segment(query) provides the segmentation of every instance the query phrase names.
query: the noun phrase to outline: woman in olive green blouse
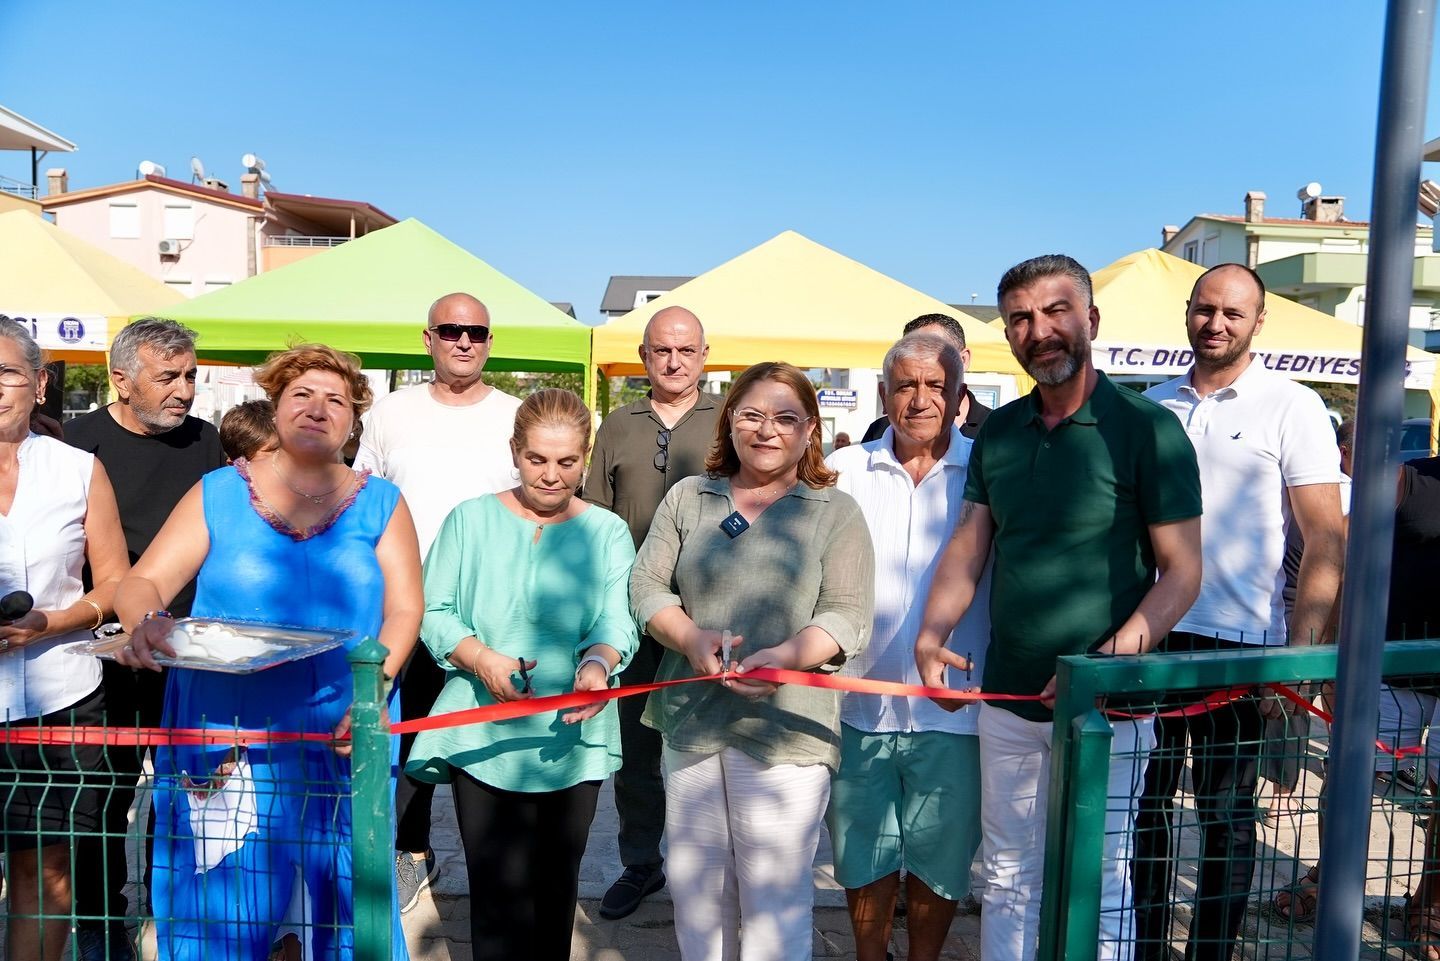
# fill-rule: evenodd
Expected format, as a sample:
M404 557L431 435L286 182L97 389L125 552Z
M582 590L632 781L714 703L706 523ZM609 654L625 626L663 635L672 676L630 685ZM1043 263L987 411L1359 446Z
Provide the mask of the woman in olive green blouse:
M834 691L747 681L744 674L762 667L833 671L867 643L873 608L873 549L857 502L834 488L835 475L822 462L818 398L804 374L789 364L765 363L746 369L727 394L706 474L680 482L662 502L631 576L630 603L636 619L667 649L657 679L722 674L726 631L736 658L725 680L672 687L651 694L644 721L662 733L665 746L667 869L681 954L687 960L733 958L743 923L744 958L799 959L811 957L812 862L829 793L830 770L838 763L838 696Z
M590 413L573 393L551 389L532 394L518 409L511 446L520 480L515 489L462 502L445 521L426 560L423 641L448 675L431 714L570 691L604 690L633 653L638 637L625 594L635 550L626 524L615 515L575 497L589 443ZM602 781L620 765L620 743L616 709L611 704L420 732L410 754L405 773L420 780L452 783L471 888L472 955L476 959L568 961L580 866Z

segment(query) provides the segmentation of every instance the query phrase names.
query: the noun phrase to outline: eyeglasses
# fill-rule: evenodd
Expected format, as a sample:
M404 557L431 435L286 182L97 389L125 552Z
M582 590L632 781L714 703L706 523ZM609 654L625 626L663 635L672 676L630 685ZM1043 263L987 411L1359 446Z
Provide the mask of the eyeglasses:
M490 328L484 325L469 325L450 323L445 323L428 328L443 341L450 342L458 342L463 334L468 334L472 344L481 344L487 342L490 336Z
M658 448L653 462L655 469L664 472L668 470L668 448L671 433L669 429L659 429L655 438Z
M40 368L18 368L6 366L0 366L0 386L9 387L17 387L28 386L31 381L31 373Z
M786 412L770 416L753 409L746 409L732 413L732 422L737 429L749 432L758 432L767 421L771 424L778 435L785 436L793 435L799 428L811 419Z

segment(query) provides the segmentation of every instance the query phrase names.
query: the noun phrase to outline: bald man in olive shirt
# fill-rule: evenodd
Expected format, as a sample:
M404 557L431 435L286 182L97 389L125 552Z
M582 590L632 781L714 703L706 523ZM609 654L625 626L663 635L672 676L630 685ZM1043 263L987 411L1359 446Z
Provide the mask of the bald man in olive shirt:
M698 389L708 350L700 320L690 311L677 306L660 309L648 323L639 352L652 386L647 397L611 412L600 425L583 493L584 500L617 513L629 527L637 549L645 539L658 506L670 488L683 479L703 472L706 454L714 441L722 400ZM665 883L660 845L665 819L664 790L660 772L661 735L640 723L647 698L629 697L619 702L623 759L615 778L615 799L620 822L619 851L625 870L601 900L600 915L612 921L627 916ZM639 648L620 680L626 685L653 682L663 651L654 640L642 634Z

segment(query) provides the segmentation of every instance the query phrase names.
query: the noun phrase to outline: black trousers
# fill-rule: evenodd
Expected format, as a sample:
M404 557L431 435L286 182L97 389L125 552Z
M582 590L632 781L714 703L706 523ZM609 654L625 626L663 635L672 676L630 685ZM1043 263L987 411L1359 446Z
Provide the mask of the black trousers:
M396 828L395 847L397 851L423 852L430 847L430 831L434 785L415 780L401 773L396 779ZM401 720L409 720L428 716L444 685L445 674L422 644L418 644L398 677ZM400 735L399 764L402 772L417 735L412 733Z
M127 882L126 842L129 831L128 812L133 803L142 769L146 748L108 746L95 782L100 788L100 833L77 838L75 862L78 867L72 879L75 912L80 918L125 919L130 906L122 891ZM159 727L163 712L166 671L135 670L108 660L102 662L102 684L105 694L107 724L114 728ZM143 909L147 914L154 835L154 809L148 803L138 816L145 824L145 864L142 881L145 892Z
M570 961L580 865L595 812L601 781L587 781L559 791L532 793L507 791L487 785L458 770L452 786L471 893L472 958L476 961Z
M1138 960L1169 961L1170 898L1174 889L1175 867L1172 855L1172 819L1174 799L1186 758L1187 741L1201 837L1201 851L1193 916L1186 952L1186 961L1229 961L1244 914L1253 874L1256 843L1255 794L1264 721L1255 699L1245 698L1211 712L1188 717L1157 718L1157 745L1150 757L1145 786L1138 804L1133 872ZM1160 649L1169 652L1215 651L1245 649L1243 644L1174 631Z
M619 853L622 864L627 867L658 866L663 860L660 849L665 820L665 795L661 769L662 739L659 732L640 723L649 696L633 696L620 699L618 705L623 760L614 780L615 800L619 822ZM653 682L665 649L648 635L642 635L638 649L620 679L621 685L637 685Z

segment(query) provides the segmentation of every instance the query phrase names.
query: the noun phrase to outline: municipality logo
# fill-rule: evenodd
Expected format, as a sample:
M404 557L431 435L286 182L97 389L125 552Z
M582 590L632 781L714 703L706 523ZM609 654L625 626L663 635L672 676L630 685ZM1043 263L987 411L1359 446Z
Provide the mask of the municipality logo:
M85 330L83 322L77 318L67 317L59 321L57 325L58 336L60 340L68 344L77 344L84 338Z

